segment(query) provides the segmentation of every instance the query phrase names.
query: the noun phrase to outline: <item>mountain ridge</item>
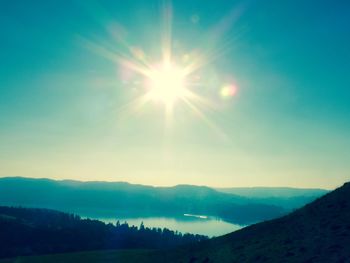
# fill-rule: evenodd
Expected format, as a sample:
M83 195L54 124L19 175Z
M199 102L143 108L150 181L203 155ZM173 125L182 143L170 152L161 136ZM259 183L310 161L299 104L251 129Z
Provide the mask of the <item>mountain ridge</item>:
M89 211L93 211L101 213L107 213L115 218L118 214L131 214L163 216L179 216L185 214L198 214L219 217L227 221L239 224L247 224L279 216L285 212L283 208L273 205L260 203L245 197L219 192L208 187L183 185L167 188L119 183L63 181L57 181L48 179L14 178L9 177L0 179L0 204L7 205L16 205L56 209L66 212L79 213Z
M233 189L272 189L295 190L313 190L330 191L333 189L329 189L314 187L316 188L310 187L300 187L278 186L260 186L238 187L218 187L203 185L199 185L182 183L173 185L165 186L155 186L146 184L136 183L132 183L125 181L113 181L93 180L85 181L73 179L59 179L44 177L38 177L38 178L22 176L4 176L0 178L0 180L5 179L20 179L27 180L25 179L32 180L44 180L51 181L68 183L69 182L80 184L87 184L91 183L104 184L122 184L127 185L142 186L154 188L170 188L186 186L209 188L217 191Z

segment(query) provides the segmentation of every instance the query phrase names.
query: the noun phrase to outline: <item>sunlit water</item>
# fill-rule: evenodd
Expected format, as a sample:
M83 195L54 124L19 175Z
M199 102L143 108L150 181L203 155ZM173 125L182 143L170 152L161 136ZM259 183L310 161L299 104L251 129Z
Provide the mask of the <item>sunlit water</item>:
M175 218L165 217L147 217L127 218L129 217L121 218L95 218L107 223L111 223L115 224L118 220L122 223L126 222L130 225L133 225L139 227L142 221L145 227L167 228L171 230L178 231L182 233L186 233L199 234L206 235L210 237L223 235L237 230L242 228L244 226L229 223L216 218L201 216L202 217L191 215L185 215L182 217Z

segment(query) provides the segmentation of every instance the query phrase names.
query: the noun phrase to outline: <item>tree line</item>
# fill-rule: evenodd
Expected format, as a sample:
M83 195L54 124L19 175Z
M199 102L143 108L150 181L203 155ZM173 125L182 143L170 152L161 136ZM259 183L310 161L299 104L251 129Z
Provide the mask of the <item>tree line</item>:
M163 249L186 244L198 242L209 238L203 235L185 234L165 228L151 228L145 227L142 222L139 227L131 226L126 222L119 222L106 224L98 220L83 219L76 215L60 212L54 210L13 207L0 207L0 258L13 257L23 255L32 255L56 253L64 253L77 251L111 249Z

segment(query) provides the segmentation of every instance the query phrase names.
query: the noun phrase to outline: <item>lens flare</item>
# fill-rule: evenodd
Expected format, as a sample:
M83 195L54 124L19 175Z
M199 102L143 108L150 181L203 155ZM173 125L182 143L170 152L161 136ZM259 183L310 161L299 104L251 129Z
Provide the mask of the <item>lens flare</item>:
M228 99L236 95L237 91L237 86L232 84L228 85L226 85L221 88L220 93L221 97L225 99Z

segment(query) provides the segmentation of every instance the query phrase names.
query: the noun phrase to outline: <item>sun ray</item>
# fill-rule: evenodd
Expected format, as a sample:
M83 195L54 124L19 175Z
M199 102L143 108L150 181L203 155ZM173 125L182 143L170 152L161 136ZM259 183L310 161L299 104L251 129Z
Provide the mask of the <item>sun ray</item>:
M167 64L171 63L172 55L172 17L173 15L171 2L167 1L163 3L162 9L162 28L161 32L162 36L162 47L161 45L162 53L162 58L164 63Z
M216 132L219 137L225 140L229 139L228 138L228 136L216 125L208 118L192 103L187 99L185 98L183 98L183 100L186 104L201 120L209 127L215 132Z
M132 100L127 103L122 105L116 109L115 108L117 118L121 120L126 119L130 116L135 114L139 113L144 106L145 105L149 102L150 102L150 99L148 94L144 94L144 95L138 97Z
M176 54L173 54L172 35L173 10L170 1L165 1L162 6L160 46L161 60L157 62L152 60L141 48L130 45L125 38L121 37L117 31L109 30L117 41L118 46L102 45L86 39L83 39L85 46L119 66L122 69L134 73L132 78L138 78L133 83L140 95L135 99L123 106L118 110L121 115L125 115L125 113L136 113L140 112L142 108L153 101L162 103L164 107L165 126L166 130L171 129L174 120L175 106L182 103L202 121L223 138L227 137L224 132L219 129L200 109L217 110L217 105L208 96L203 96L203 87L209 87L208 80L205 75L212 64L232 48L234 40L224 41L220 41L221 45L218 45L220 39L228 28L230 23L236 19L240 12L233 12L213 29L204 43L208 46L201 51L195 50L186 53L186 60L177 66ZM216 95L220 96L220 88L224 85L218 82L217 87L218 91ZM129 86L131 82L126 82ZM144 86L139 84L144 82ZM200 75L205 77L203 80Z

